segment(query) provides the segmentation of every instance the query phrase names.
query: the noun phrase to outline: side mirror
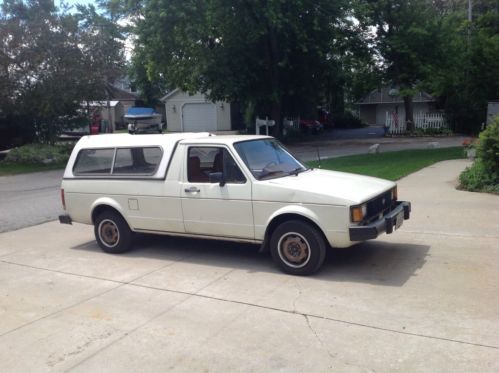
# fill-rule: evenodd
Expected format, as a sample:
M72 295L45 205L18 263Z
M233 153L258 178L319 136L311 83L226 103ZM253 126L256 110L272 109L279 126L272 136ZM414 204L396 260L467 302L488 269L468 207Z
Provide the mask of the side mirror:
M213 172L209 173L209 182L212 183L219 183L219 184L222 188L225 184L225 178L222 172Z

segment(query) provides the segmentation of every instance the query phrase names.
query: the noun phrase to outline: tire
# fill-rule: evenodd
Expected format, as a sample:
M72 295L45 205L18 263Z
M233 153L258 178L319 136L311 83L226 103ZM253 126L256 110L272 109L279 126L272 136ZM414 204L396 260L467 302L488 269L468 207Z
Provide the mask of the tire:
M270 242L270 249L272 257L277 266L285 272L294 275L310 275L318 271L325 259L326 249L326 242L321 232L316 228L310 224L299 220L292 220L283 223L276 228L272 234Z
M94 223L94 232L96 240L99 245L104 252L115 254L122 253L131 250L132 238L132 232L124 218L119 213L109 210L99 214Z

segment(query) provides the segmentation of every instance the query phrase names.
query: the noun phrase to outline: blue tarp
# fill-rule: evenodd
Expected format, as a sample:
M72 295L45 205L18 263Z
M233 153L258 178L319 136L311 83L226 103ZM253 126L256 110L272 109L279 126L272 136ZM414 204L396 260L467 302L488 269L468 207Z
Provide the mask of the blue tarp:
M128 109L126 114L125 117L151 117L155 115L156 114L153 108L139 107L132 107Z

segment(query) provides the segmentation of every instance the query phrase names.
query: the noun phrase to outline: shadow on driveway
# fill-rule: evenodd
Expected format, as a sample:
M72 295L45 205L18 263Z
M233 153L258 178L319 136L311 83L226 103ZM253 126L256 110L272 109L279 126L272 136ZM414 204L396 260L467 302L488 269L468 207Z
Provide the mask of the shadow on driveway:
M386 286L402 286L424 265L430 246L423 245L370 241L345 249L330 249L327 254L326 260L321 271L313 276L317 279L338 282L355 282ZM259 254L259 245L221 241L139 234L135 239L134 248L130 252L118 255L129 257L143 257L152 259L167 260L202 265L244 270L255 273L259 272L280 273L273 263L269 253ZM98 252L102 251L94 240L87 243L73 247L72 249ZM111 255L103 252L102 255Z

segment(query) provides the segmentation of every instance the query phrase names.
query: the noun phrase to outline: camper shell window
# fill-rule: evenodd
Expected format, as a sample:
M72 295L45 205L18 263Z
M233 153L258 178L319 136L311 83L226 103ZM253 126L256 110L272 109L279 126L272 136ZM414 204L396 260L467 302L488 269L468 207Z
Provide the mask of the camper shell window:
M126 148L83 149L79 153L73 169L73 174L82 176L93 175L102 176L106 175L113 176L149 176L155 174L161 161L163 154L161 147L128 147Z

